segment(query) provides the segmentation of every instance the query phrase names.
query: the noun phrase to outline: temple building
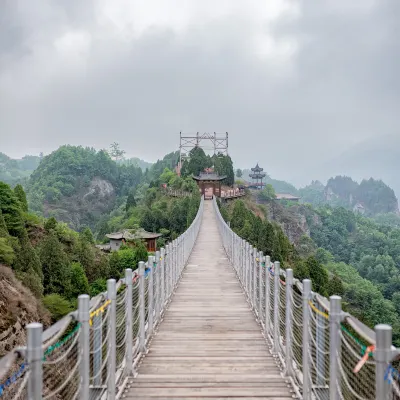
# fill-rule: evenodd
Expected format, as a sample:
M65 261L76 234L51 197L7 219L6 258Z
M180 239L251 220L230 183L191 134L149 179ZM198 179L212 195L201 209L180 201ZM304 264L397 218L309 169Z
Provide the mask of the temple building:
M212 199L214 195L221 198L221 184L224 179L226 179L226 176L220 176L211 169L208 169L202 172L197 176L193 176L193 178L197 183L202 195L204 195L205 199Z
M156 239L163 235L160 233L154 233L148 232L143 229L139 229L135 231L129 230L124 230L120 232L110 233L105 236L110 239L109 245L101 245L95 246L104 251L118 251L122 244L134 247L135 241L139 240L143 240L146 245L147 251L152 252L156 251Z
M257 167L251 168L252 173L248 175L252 178L252 187L254 187L257 189L262 189L263 185L264 187L263 180L266 176L266 173L263 172L263 168L259 167L258 162L256 166Z

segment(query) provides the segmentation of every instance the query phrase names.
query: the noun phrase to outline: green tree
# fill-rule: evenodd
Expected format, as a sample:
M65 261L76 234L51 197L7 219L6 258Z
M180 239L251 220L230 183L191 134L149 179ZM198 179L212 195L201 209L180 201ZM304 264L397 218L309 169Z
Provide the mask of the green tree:
M313 290L325 296L327 295L327 290L329 278L327 271L322 264L317 261L315 257L311 256L312 257L307 258L306 263L308 267L310 274L310 279L312 280Z
M11 264L15 258L14 250L13 250L12 246L10 246L8 241L6 238L0 237L0 264L2 264L11 265Z
M53 293L45 296L43 300L44 306L50 311L53 323L60 319L67 314L72 311L72 307L70 302L66 299L61 296L61 295Z
M50 217L45 223L44 227L47 232L50 232L48 231L52 230L56 229L57 225L57 221L54 217Z
M25 229L21 212L20 203L18 199L14 193L8 185L0 181L0 209L4 218L5 223L7 227L9 233L13 236L20 236Z
M92 245L96 244L95 243L94 237L92 232L90 228L89 227L86 227L80 232L80 236L81 240L85 240L88 243Z
M259 194L259 198L263 200L272 200L276 198L275 190L271 184L267 184L264 188Z
M42 266L44 281L44 290L45 294L56 293L68 297L71 289L71 270L67 256L63 250L62 246L53 230L45 237L40 248L40 258Z
M39 257L32 245L26 233L20 238L20 249L17 254L16 258L13 264L13 269L19 272L24 273L34 273L40 283L41 287L40 292L40 296L43 292L43 274L41 262ZM37 290L37 281L35 284L36 292Z
M71 264L71 292L70 294L71 298L76 298L82 294L90 294L90 289L89 284L84 270L81 264L76 262Z
M109 153L111 157L118 161L122 159L126 152L124 150L120 149L120 145L116 142L115 142L110 145L110 153Z
M327 290L329 296L335 295L339 296L343 296L345 292L344 286L342 281L337 275L333 275L333 276L329 281Z
M236 171L236 175L239 179L240 178L243 176L243 171L241 169L237 169Z
M128 196L126 203L126 207L125 208L126 212L128 212L130 208L136 207L137 205L134 195L131 190Z
M85 230L79 234L78 251L78 259L84 270L89 282L93 281L99 277L99 271L96 265L95 260L95 250L93 245L94 241L91 231Z
M181 175L184 177L192 175L197 176L205 169L211 167L212 163L209 157L208 158L203 149L199 147L194 147L189 153L189 161L185 160L182 167L181 171Z
M27 212L28 210L28 204L26 194L22 186L23 185L18 184L14 189L14 193L19 201L22 211Z

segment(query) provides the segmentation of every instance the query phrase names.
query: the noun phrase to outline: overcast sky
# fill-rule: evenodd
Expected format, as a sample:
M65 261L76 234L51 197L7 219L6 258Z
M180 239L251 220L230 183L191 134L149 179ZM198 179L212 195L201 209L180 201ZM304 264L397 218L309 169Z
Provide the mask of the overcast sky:
M131 155L152 161L179 147L179 132L230 132L230 153L237 167L249 167L257 161L274 177L287 179L297 183L304 179L303 172L317 170L322 162L360 142L380 135L399 134L400 87L398 75L400 70L400 0L395 0L64 0L0 0L0 151L13 157L50 152L64 143L105 148L115 140ZM315 177L307 175L306 182Z

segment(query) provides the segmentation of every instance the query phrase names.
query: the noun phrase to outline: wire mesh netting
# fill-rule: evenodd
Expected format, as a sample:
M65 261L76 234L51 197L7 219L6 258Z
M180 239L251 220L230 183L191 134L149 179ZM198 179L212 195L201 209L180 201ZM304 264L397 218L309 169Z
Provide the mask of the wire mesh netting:
M357 334L351 330L350 326L343 323L340 330L341 346L341 350L339 355L340 387L341 396L347 400L370 400L375 399L375 362L367 344L363 342ZM355 368L364 357L365 362L357 373L353 372Z
M308 305L308 311L310 316L308 328L308 331L310 339L309 354L308 355L311 372L310 376L311 380L311 386L312 392L317 400L329 400L329 354L329 316L325 313L320 305L316 302L311 300Z
M45 350L43 361L43 400L52 399L75 399L78 393L79 387L79 365L81 358L79 347L79 339L81 327L76 322L72 322L61 341Z

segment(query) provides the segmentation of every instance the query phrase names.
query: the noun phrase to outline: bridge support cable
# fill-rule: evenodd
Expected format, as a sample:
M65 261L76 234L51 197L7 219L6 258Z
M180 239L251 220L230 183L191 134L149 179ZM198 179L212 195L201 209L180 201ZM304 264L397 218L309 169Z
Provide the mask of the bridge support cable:
M328 299L312 291L312 282L306 278L302 283L293 277L293 270L281 268L279 262L272 263L270 257L263 254L236 234L224 220L219 210L218 203L214 197L214 208L222 241L227 255L235 271L245 293L248 301L261 326L271 351L281 365L284 376L290 380L298 396L305 400L400 400L400 375L399 350L392 345L392 327L385 325L377 325L373 331L350 314L342 311L340 296L332 296Z
M43 332L42 323L32 323L27 326L27 342L25 346L13 350L0 360L0 399L31 400L102 400L106 395L107 400L119 399L130 377L134 375L140 359L145 356L147 345L163 316L190 256L199 232L203 214L204 202L202 197L196 217L190 226L183 234L149 258L147 262L140 262L137 270L125 269L125 277L117 282L113 279L107 280L107 291L91 299L85 294L78 297L79 309L71 313Z

